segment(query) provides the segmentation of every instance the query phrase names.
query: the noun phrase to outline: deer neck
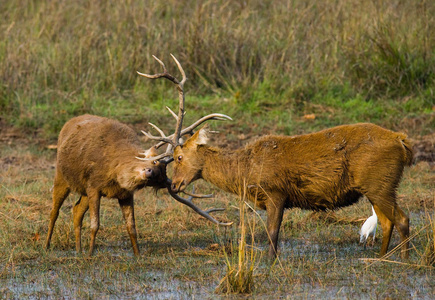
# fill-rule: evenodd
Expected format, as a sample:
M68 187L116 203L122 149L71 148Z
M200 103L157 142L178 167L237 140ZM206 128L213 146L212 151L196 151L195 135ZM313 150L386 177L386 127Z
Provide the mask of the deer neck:
M235 194L240 194L243 179L246 168L246 164L243 161L243 154L241 150L234 151L230 151L218 148L207 146L203 146L198 149L203 161L203 165L201 175L203 179L222 189Z

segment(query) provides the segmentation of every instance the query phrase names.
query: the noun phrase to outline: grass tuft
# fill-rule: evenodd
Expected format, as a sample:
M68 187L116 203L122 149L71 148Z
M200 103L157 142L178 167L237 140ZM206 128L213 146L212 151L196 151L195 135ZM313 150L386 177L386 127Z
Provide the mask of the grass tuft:
M252 216L247 215L247 205L245 201L245 197L242 196L239 200L239 236L235 249L231 249L231 258L224 249L225 262L226 266L226 274L221 280L215 291L216 293L223 294L251 294L254 288L254 272L258 263L255 242L255 238L254 234L255 230L255 223L251 221ZM250 244L247 244L248 234L251 240Z

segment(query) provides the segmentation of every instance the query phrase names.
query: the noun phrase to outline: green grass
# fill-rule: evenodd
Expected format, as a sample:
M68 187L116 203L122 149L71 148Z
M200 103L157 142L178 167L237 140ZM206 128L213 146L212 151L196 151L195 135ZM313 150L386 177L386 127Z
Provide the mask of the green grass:
M163 114L162 105L176 98L170 83L149 81L136 75L136 71L151 72L160 71L160 67L150 56L155 54L166 62L170 72L178 73L168 54L173 53L183 65L189 79L186 85L187 99L192 102L196 116L205 107L235 116L243 123L249 123L252 115L261 115L260 129L282 123L277 129L287 134L299 129L296 120L317 107L324 108L317 123L327 125L370 120L385 126L396 126L409 115L433 115L435 76L435 41L432 37L435 21L435 5L430 1L390 1L379 3L341 0L337 2L275 1L273 6L259 1L232 5L223 1L153 2L130 1L125 3L105 1L98 4L86 1L65 2L59 1L5 1L0 4L0 117L8 124L53 139L66 120L79 114L91 113L114 117L124 121L147 122Z

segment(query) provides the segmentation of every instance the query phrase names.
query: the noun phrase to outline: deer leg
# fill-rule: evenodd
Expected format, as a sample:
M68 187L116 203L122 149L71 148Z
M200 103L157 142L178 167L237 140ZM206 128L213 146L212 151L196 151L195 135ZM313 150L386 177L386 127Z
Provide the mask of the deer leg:
M394 224L396 227L398 231L401 238L401 240L403 244L401 250L401 258L406 260L409 256L408 250L409 248L409 219L407 215L396 205L394 211Z
M277 256L278 246L278 240L280 228L283 216L284 204L283 200L274 201L270 198L266 201L267 219L267 228L269 239L270 244L269 248L269 252L268 254L271 259Z
M91 236L90 243L89 256L93 256L92 255L94 251L95 241L96 235L99 229L100 222L99 218L100 212L100 194L96 191L87 191L89 207L90 215L90 221L91 225L90 226Z
M135 256L139 256L140 252L139 251L137 239L137 235L135 223L134 212L134 205L133 196L130 197L126 199L119 199L118 201L122 211L123 217L126 223L127 230L130 237L131 242Z
M380 222L382 230L382 243L380 253L380 257L384 256L387 252L391 237L393 228L393 223L376 204L373 204L373 206Z
M396 226L402 241L404 243L402 247L401 257L404 259L408 258L409 243L407 240L409 236L409 219L404 213L397 205L394 200L393 204L388 206L384 205L379 205L375 204L373 205L380 221L383 232L383 238L380 255L381 256L385 255L388 249L388 245L391 237L393 226Z
M398 212L401 216L402 217L401 222L397 227L401 236L402 241L405 242L402 247L401 257L404 259L408 259L409 255L409 237L410 233L409 226L409 217L405 215L401 209L397 207Z
M69 187L65 181L56 176L54 183L52 196L53 202L52 211L51 209L49 226L45 246L47 250L50 246L51 239L56 221L58 217L60 208L68 195L70 191Z
M403 165L396 163L403 160L402 153L392 151L389 154L390 163L382 168L376 167L376 164L373 164L374 168L369 167L364 169L364 177L371 178L371 173L375 173L378 180L374 181L370 180L370 185L363 186L362 190L366 190L365 194L373 206L380 221L383 232L383 237L380 256L385 255L388 250L388 246L390 241L393 225L397 228L403 243L401 255L405 260L408 256L409 241L407 242L409 235L409 218L398 206L396 200L396 191L399 184L400 178L403 171Z
M76 250L79 255L82 251L81 244L81 232L83 219L85 214L89 207L89 200L87 196L82 195L78 201L76 203L73 209L74 230L75 234L76 244Z

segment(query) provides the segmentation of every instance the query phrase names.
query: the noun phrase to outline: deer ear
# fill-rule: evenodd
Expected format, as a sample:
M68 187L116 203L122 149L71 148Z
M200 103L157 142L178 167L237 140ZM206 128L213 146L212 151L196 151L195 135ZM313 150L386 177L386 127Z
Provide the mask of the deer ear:
M199 145L203 145L207 144L208 140L208 135L207 137L208 131L208 126L207 124L204 126L191 137L188 139L184 145L184 147L188 147L187 148L191 147L195 147Z
M203 145L207 144L209 139L208 136L208 127L209 126L205 125L198 131L198 137L196 143L198 145Z
M158 154L156 149L154 146L144 152L144 156L147 158L154 157L152 156L157 156Z

